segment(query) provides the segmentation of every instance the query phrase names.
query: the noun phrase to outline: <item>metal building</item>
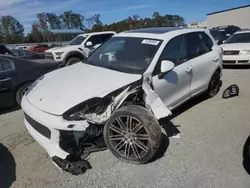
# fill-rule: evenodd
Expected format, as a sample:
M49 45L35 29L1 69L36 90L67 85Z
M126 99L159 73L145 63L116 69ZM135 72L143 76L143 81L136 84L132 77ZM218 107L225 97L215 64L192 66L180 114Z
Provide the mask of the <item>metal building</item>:
M243 29L244 28L250 28L250 5L246 5L248 6L243 6L235 8L224 10L212 13L207 14L207 26L209 29L215 27L221 26L232 25L238 26Z

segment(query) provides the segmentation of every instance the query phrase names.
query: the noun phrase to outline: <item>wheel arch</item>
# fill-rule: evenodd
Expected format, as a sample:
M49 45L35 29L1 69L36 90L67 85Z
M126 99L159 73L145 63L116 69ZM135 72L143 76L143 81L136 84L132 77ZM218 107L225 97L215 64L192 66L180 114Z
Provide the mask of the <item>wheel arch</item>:
M79 58L81 60L85 59L85 56L81 53L78 51L70 51L70 52L66 54L65 59L64 57L66 64L67 62L70 58L75 57Z
M21 83L14 88L13 97L13 99L16 103L17 101L16 100L16 96L19 89L23 86L29 83L31 84L35 81L33 80L29 80L25 81Z

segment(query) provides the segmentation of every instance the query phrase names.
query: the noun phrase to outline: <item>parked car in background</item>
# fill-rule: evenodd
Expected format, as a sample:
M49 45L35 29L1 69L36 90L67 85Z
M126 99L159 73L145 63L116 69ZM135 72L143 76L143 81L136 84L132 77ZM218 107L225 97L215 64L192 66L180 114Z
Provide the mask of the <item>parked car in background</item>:
M222 50L213 39L208 30L198 29L176 28L151 28L128 31L115 35L95 50L87 60L48 74L38 80L32 85L22 101L22 108L25 114L25 124L28 131L47 151L57 165L67 171L75 171L76 165L76 159L80 161L85 158L88 151L86 147L98 150L98 141L103 142L102 136L108 148L116 157L124 161L136 164L144 164L151 160L158 150L161 142L161 130L158 119L171 115L171 111L190 99L201 94L211 97L215 96L219 90L222 65ZM85 39L76 39L82 41Z
M27 50L13 49L12 51L15 55L15 56L26 59L44 59L44 54L33 52Z
M15 54L3 44L0 44L0 54L6 55L10 55L15 56Z
M223 26L215 27L210 30L215 31L219 31L225 38L225 40L233 34L241 29L240 27L232 25L227 25L229 26Z
M53 59L58 62L62 66L68 66L74 64L83 60L89 55L89 52L98 47L103 43L105 42L116 33L111 31L110 31L106 31L104 32L100 32L83 34L79 35L72 40L68 45L60 47L56 47L45 51L45 58L48 59Z
M62 46L61 44L51 44L50 46L49 44L49 49Z
M237 32L234 34L224 42L225 43L220 46L223 48L223 65L250 65L250 29L245 29L247 30L241 30Z
M39 44L37 45L36 45L28 49L30 51L35 52L42 53L49 49L49 46L46 44Z
M210 32L213 37L217 43L219 45L223 43L227 38L224 34L217 29L210 29Z
M26 46L18 46L16 47L15 48L15 49L20 50L27 50L29 48Z
M45 74L58 68L58 63L52 60L48 61L49 60L37 60L31 61L12 56L6 55L0 55L0 107L5 107L13 105L16 103L20 105L22 97L32 83L34 81L38 78Z

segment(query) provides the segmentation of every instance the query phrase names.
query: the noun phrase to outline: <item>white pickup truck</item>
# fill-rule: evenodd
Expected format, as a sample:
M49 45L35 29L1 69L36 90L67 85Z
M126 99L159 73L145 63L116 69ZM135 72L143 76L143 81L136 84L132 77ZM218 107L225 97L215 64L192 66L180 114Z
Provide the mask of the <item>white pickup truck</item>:
M99 32L89 33L79 35L72 40L69 44L65 46L52 48L45 51L45 58L48 59L53 59L58 62L61 66L68 66L81 61L88 57L89 53L93 50L100 46L101 44L105 42L116 33L112 31L107 31L103 32Z

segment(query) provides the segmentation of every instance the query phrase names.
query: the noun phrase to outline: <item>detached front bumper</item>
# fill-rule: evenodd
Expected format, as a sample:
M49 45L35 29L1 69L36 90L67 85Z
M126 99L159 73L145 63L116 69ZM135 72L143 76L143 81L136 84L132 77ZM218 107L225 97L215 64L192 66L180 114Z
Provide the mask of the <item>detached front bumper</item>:
M25 114L24 122L27 129L31 136L47 151L50 156L51 157L56 156L62 159L64 159L70 154L61 148L59 144L60 138L60 130L67 131L85 131L86 129L89 125L87 121L78 121L80 122L67 121L62 118L62 116L58 116L47 113L40 110L35 107L28 101L26 96L24 96L22 100L22 104L21 105L23 110Z

